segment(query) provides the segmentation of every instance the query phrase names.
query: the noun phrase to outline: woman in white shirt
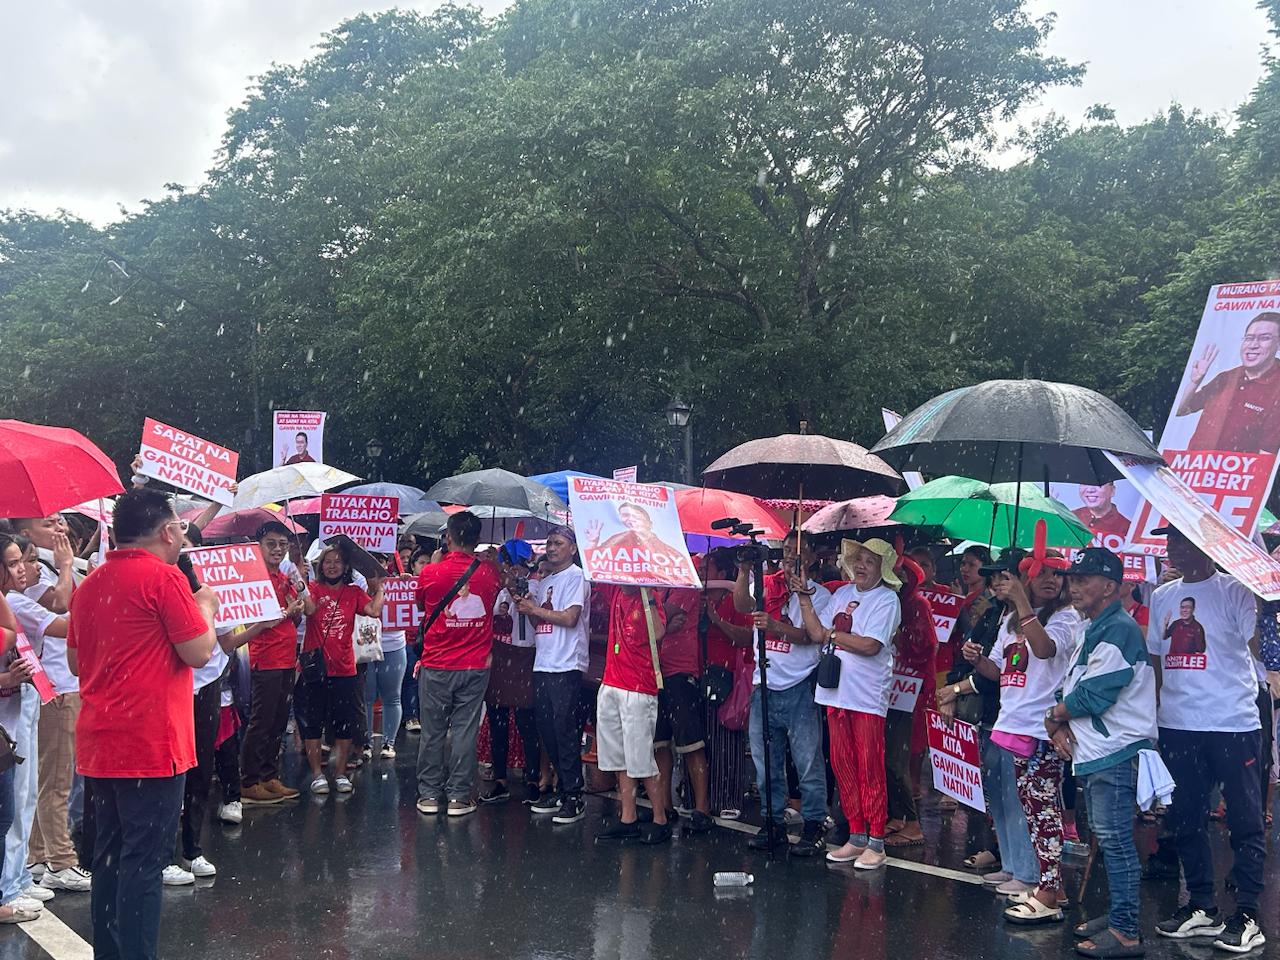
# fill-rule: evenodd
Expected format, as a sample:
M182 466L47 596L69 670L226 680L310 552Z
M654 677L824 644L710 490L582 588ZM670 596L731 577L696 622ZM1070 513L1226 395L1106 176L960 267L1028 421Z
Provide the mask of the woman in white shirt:
M1033 888L1016 878L996 889L1017 901L1004 912L1009 922L1026 925L1062 922L1060 861L1063 837L1060 792L1063 772L1062 761L1046 734L1043 717L1055 703L1070 662L1073 633L1080 617L1068 601L1064 579L1055 572L1067 563L1057 552L1040 549L1033 555L1008 550L1008 558L982 571L992 576L992 589L1009 611L988 659L975 644L965 644L962 653L982 675L1001 684L1000 708L992 733L992 743L1012 754L1019 801L1027 820L1039 871L1038 885Z
M885 863L884 840L887 817L887 799L884 734L892 672L893 640L902 616L896 591L902 586L894 570L897 554L892 545L877 538L862 543L846 540L841 543L841 568L853 582L834 590L820 615L816 612L811 597L814 592L801 577L790 577L790 588L798 597L806 631L813 642L825 643L840 661L839 684L830 688L818 685L815 700L827 708L831 764L836 777L841 805L850 825L849 841L826 856L830 862L851 863L858 869L876 869Z

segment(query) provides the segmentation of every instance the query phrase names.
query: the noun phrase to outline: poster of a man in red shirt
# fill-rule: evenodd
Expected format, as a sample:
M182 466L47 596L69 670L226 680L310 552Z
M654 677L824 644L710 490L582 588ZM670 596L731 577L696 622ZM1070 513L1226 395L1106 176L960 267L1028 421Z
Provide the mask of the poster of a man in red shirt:
M1208 343L1190 365L1188 381L1181 395L1175 414L1178 418L1199 414L1189 445L1192 450L1224 450L1274 453L1280 445L1280 366L1277 362L1277 351L1280 347L1280 312L1269 311L1258 314L1249 320L1239 341L1240 365L1222 371L1209 380L1208 375L1219 359L1221 351L1216 343Z
M1203 627L1195 618L1195 599L1188 597L1180 601L1180 617L1170 622L1165 631L1165 638L1170 640L1169 655L1174 656L1182 655L1203 654L1206 650L1206 636Z
M1120 511L1115 503L1116 487L1114 481L1099 485L1079 484L1078 492L1083 505L1073 510L1074 515L1084 523L1097 536L1109 535L1126 538L1131 520Z

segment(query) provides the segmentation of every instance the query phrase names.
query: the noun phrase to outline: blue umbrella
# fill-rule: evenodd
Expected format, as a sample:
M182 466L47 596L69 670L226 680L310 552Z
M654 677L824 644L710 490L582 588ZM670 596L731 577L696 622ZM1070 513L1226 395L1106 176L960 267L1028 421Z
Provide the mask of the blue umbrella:
M441 508L437 502L427 499L424 490L413 486L388 482L374 482L349 487L341 492L351 494L399 498L398 513L403 516L433 511L439 512Z
M564 470L527 477L527 479L543 484L553 490L564 502L568 504L568 481L570 477L586 477L598 479L605 479L592 474L570 470Z

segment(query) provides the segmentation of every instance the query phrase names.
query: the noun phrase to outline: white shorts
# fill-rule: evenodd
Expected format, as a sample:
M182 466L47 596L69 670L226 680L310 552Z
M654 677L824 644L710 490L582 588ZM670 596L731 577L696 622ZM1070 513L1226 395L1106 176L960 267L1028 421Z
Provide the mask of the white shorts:
M602 684L598 693L595 731L598 766L602 772L624 772L633 779L639 780L657 776L658 769L654 755L654 737L658 712L658 698L654 695L625 690Z

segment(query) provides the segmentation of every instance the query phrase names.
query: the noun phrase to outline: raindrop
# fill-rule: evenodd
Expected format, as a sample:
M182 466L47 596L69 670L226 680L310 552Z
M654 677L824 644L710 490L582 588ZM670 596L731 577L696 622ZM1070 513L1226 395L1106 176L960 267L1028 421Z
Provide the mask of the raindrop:
M91 279L87 279L83 285L80 291L82 293L86 292L89 288L91 284Z
M181 312L185 309L186 305L185 299L182 299L176 308L176 312Z
M117 296L109 302L108 306L113 306L119 304L123 298L123 294Z

